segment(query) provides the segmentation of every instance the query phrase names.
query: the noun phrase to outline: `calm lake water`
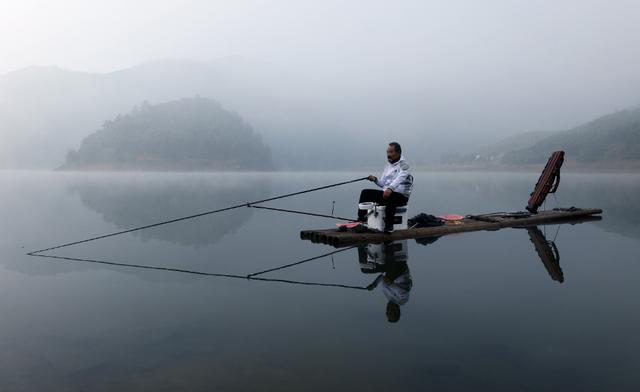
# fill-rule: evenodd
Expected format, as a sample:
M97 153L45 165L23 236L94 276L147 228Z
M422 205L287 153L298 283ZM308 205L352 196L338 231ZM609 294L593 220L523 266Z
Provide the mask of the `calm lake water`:
M86 261L26 256L27 252L75 240L248 201L360 177L370 173L184 174L93 174L29 172L0 172L0 313L0 391L233 390L325 390L614 391L638 390L640 383L640 284L640 176L623 174L564 174L556 199L549 197L547 206L604 208L602 221L539 227L539 231L519 229L471 233L421 241L411 240L376 248L348 249L331 256L256 276L265 280L249 280L241 277L330 252L335 248L298 239L301 229L332 227L334 220L245 208L52 251L46 254ZM537 173L417 173L409 213L460 214L523 210ZM370 183L363 182L277 201L266 205L330 214L335 200L335 215L354 217L358 192ZM555 242L560 265L544 265L531 240L542 235ZM395 290L382 282L371 290L365 289L383 272L405 279ZM389 296L400 295L399 306L392 305L397 322L388 322ZM201 275L142 267L178 269L209 273ZM386 270L380 260L397 265ZM130 265L98 264L90 260Z

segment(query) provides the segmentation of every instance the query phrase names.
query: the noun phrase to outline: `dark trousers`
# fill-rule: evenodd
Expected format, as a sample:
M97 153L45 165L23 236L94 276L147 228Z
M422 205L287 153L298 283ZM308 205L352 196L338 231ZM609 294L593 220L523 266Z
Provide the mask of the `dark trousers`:
M376 189L363 189L360 194L359 203L366 202L375 202L386 207L385 210L385 229L393 229L393 220L398 206L404 206L408 203L408 198L398 193L394 192L386 199L383 198L383 191ZM366 217L366 211L358 209L358 220L365 221Z

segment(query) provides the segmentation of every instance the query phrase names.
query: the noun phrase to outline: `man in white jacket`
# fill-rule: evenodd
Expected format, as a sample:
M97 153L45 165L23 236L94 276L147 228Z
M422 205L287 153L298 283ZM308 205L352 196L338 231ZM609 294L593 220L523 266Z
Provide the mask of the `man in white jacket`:
M413 177L411 174L409 166L403 158L401 146L396 142L390 142L387 148L387 158L388 162L380 178L371 175L367 178L373 182L383 190L371 189L366 189L361 191L359 202L374 202L386 206L385 217L385 232L389 233L393 231L393 220L397 207L406 205L408 201L413 185ZM366 210L358 210L358 220L364 222L366 217Z

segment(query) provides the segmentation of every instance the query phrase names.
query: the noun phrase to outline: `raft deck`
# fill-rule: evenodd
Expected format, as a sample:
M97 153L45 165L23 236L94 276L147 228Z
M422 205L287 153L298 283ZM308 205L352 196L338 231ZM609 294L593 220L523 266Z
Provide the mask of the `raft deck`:
M315 243L322 243L337 247L353 246L359 244L384 242L398 240L428 237L437 237L457 233L488 230L492 231L512 227L522 227L553 223L565 223L588 220L601 219L595 215L602 214L602 209L584 209L571 207L571 209L558 209L541 211L536 214L528 214L516 213L512 214L500 213L469 216L459 221L448 223L442 226L418 228L411 228L403 230L397 230L390 234L371 232L359 233L351 231L340 231L336 229L304 230L299 233L302 240L310 240Z

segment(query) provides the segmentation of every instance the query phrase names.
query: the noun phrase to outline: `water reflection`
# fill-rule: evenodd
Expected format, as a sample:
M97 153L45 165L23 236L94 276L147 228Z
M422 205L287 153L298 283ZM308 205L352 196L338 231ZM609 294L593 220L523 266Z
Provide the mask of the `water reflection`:
M379 287L387 300L386 307L386 315L389 322L394 323L400 321L401 311L401 306L406 304L409 300L413 282L408 263L409 256L407 240L382 243L377 243L358 246L358 258L360 270L363 274L378 274L366 288L371 291ZM560 255L555 240L548 240L544 232L537 226L525 228L537 254L552 280L562 283L564 279L564 275L560 265ZM426 246L431 245L441 237L426 237L415 239L415 243Z
M526 229L537 254L545 267L550 276L553 280L561 283L564 282L564 277L563 272L560 266L560 255L554 240L548 240L539 227L531 227Z
M571 283L561 285L549 278L527 231L515 229L469 234L419 242L408 241L407 265L413 284L397 325L388 324L382 282L372 291L365 290L383 271L367 275L361 271L357 247L339 254L334 270L327 258L248 279L245 274L334 250L297 241L298 229L331 226L324 221L296 217L286 220L276 214L255 212L236 237L226 236L214 246L195 249L155 241L147 247L128 237L59 252L63 256L93 257L140 264L143 268L23 256L26 251L74 238L83 230L92 235L110 231L97 215L80 203L80 191L68 198L65 174L34 176L20 172L0 203L5 226L0 261L2 270L3 351L0 390L85 390L176 389L231 389L235 387L272 389L287 384L292 389L338 389L342 388L377 390L397 388L398 379L406 390L488 390L529 389L631 390L637 383L637 309L638 242L599 230L605 224L620 232L638 234L637 186L631 181L605 181L604 176L586 178L584 187L573 185L583 177L569 176L560 188L561 205L605 208L604 220L591 225L562 226L556 244L562 259L549 270ZM481 175L422 175L420 195L414 199L413 211L466 213L522 209L532 181L524 178L521 193L495 186L491 192L446 190L439 184L478 182L518 182L518 176ZM333 195L348 214L354 198L331 192L283 202L287 208L330 212ZM284 176L272 178L275 193L313 186ZM152 265L240 275L230 278L146 268ZM11 270L34 272L39 265L58 276L26 276ZM380 355L379 341L393 341L394 355ZM383 368L394 377L371 378L371 369ZM554 239L555 226L547 226L546 242ZM325 177L309 176L309 183L328 183ZM152 223L167 212L154 211ZM68 264L81 273L64 273ZM328 364L320 376L316 363ZM195 284L172 281L193 278ZM300 286L315 282L332 286Z
M408 251L407 240L375 244L358 247L358 253L360 268L361 272L367 274L378 274L375 278L366 288L373 291L376 287L380 287L387 300L386 309L387 320L392 323L398 322L400 318L401 312L400 307L408 302L413 283L407 262L408 262Z
M186 277L210 277L249 281L278 283L283 284L373 291L379 289L386 301L384 308L387 319L390 323L397 323L401 317L401 308L408 303L413 285L413 281L409 266L409 249L408 240L381 243L374 243L337 249L326 253L242 275L238 274L209 272L180 268L139 264L86 258L80 258L43 254L37 254L33 256L59 261L72 261L94 266L124 267L141 276L146 276L141 272L150 270L177 273ZM321 260L339 253L345 252L357 249L357 259L360 272L369 277L368 284L347 284L337 281L322 282L310 280L283 279L273 273ZM543 264L552 280L562 283L564 279L564 274L560 266L560 254L555 241L558 231L552 240L547 239L545 231L536 226L524 227L537 255ZM440 237L426 237L415 239L416 244L426 246L434 244ZM599 220L591 218L582 221Z
M240 179L227 175L212 176L185 174L157 177L146 174L145 176L127 175L103 178L88 178L76 179L69 184L68 191L79 195L84 205L100 214L105 222L112 223L122 230L148 224L156 221L184 216L234 204L264 198L269 192L270 184L267 176L256 176L248 179L246 174ZM225 235L236 232L252 216L252 211L249 207L225 212L225 224L213 224L207 219L195 219L183 225L169 225L159 229L138 231L132 234L144 240L157 239L182 245L198 247L215 243Z
M252 281L282 283L306 286L316 286L365 290L365 287L335 283L326 283L320 282L258 277L265 273L288 268L311 261L316 260L351 249L352 248L344 248L339 250L316 256L291 263L278 267L246 275L208 272L187 269L119 262L115 261L52 255L42 253L38 254L32 254L29 256L48 259L58 261L80 262L92 265L102 265L120 267L124 267L135 270L160 271L177 273L190 276L200 276L237 279Z

